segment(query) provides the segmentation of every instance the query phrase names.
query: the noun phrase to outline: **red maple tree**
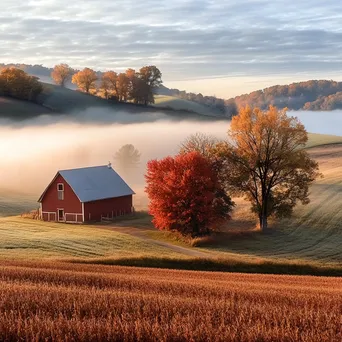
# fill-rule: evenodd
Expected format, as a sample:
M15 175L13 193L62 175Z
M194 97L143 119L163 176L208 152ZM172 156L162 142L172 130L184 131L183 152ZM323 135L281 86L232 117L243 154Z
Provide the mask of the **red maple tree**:
M146 178L147 185L145 189L150 200L149 211L152 216L155 227L161 230L167 230L178 231L185 235L199 236L208 234L214 229L216 224L228 219L233 206L233 203L222 188L219 182L217 175L212 166L210 161L197 152L191 152L186 154L181 154L174 157L167 157L161 160L153 160L148 162Z

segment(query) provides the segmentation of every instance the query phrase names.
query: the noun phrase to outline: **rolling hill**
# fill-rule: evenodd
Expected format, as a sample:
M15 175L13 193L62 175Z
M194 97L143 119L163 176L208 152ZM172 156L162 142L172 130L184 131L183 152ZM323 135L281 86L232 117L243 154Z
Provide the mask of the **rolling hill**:
M245 105L258 106L264 109L270 105L274 105L280 108L287 108L295 110L321 110L326 111L338 109L342 109L342 82L338 82L331 80L308 80L308 81L292 83L287 85L276 85L254 91L248 94L242 94L233 98L227 99L216 98L215 96L205 96L182 90L169 88L163 85L156 89L155 93L160 95L161 99L156 102L157 106L160 106L159 102L165 102L167 106L177 109L181 108L186 110L190 107L190 110L198 109L198 113L201 114L203 107L209 107L214 113L219 112L221 116L224 111L226 116L234 115L237 108ZM52 68L47 68L42 65L12 64L6 64L0 63L0 68L12 66L23 70L29 74L38 77L42 82L53 83L51 76ZM73 90L75 86L69 82L67 86ZM102 74L102 71L96 71L100 78ZM208 112L208 108L205 108L204 114ZM176 100L187 101L183 103ZM190 101L193 105L186 103Z
M22 101L10 98L0 97L0 117L14 119L24 119L28 117L32 117L32 115L40 115L47 114L51 113L51 110L41 105L26 101Z
M309 138L308 142L306 146L309 148L327 145L342 144L342 136L328 135L322 134L310 133L308 134Z
M309 152L313 158L318 161L324 177L316 181L310 188L310 203L305 206L299 205L291 218L278 221L272 223L272 234L264 235L255 229L255 219L250 212L250 205L242 199L235 199L237 206L232 221L222 228L220 233L214 238L199 244L201 250L223 253L226 257L239 257L245 260L252 260L258 258L279 261L296 261L323 264L327 265L332 264L342 266L342 251L341 247L342 235L341 225L342 219L342 137L340 137L340 144L329 144L321 146L310 147ZM168 241L172 241L169 235L153 231L152 236ZM315 134L312 144L313 146L320 141ZM325 143L329 141L328 137L324 137Z
M228 100L227 102L235 103L238 108L248 105L251 107L259 107L262 109L267 109L271 104L279 108L287 108L291 110L313 110L324 111L338 109L342 109L342 103L340 99L342 88L342 82L338 82L331 80L310 80L305 82L298 82L287 85L275 85L267 88L254 91L248 94L244 94Z
M44 259L68 259L81 258L84 262L135 265L157 265L161 267L166 263L170 267L194 267L192 259L196 257L203 261L198 263L199 267L209 267L210 263L222 265L246 263L262 269L270 267L274 272L278 269L286 273L286 269L292 265L312 265L309 267L330 267L342 269L341 231L342 213L340 209L342 205L341 189L342 179L342 145L333 144L309 148L310 154L320 163L320 169L324 176L313 184L310 195L311 203L306 206L298 206L292 218L272 223L273 229L271 234L265 235L255 230L255 221L249 210L249 204L240 199L235 200L238 205L234 214L233 220L223 227L216 237L198 242L197 247L191 247L183 241L177 241L169 235L154 229L148 215L142 213L134 217L125 219L108 226L99 225L77 226L50 223L15 217L5 217L0 219L0 258L8 259L26 257ZM188 265L184 266L185 260L189 260ZM275 263L273 268L269 263ZM241 269L241 265L236 268Z
M178 98L174 96L160 95L155 95L155 102L154 106L162 108L171 108L176 110L187 111L209 116L217 117L224 116L220 111L205 105L191 101L186 100Z
M102 98L67 88L63 88L52 84L44 83L44 92L39 96L37 104L31 102L18 100L6 97L0 97L0 117L4 117L19 120L31 118L43 114L57 115L64 114L72 114L89 109L100 108L105 110L109 113L113 112L114 115L123 112L131 114L151 113L156 115L155 120L161 114L168 116L171 119L175 118L177 120L183 119L212 120L218 118L213 111L201 105L197 105L189 101L181 100L174 98L164 99L158 99L156 106L149 106L137 105L130 103L112 102ZM96 116L92 119L96 120Z

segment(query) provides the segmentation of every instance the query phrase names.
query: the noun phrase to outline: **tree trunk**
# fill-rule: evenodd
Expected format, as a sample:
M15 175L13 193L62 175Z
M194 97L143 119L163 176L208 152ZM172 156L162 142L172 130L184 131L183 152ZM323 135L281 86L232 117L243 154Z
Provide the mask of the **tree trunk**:
M261 211L259 214L260 228L263 233L267 232L268 228L268 201L266 195L263 194L262 204L261 207Z
M267 232L268 228L268 216L267 207L267 203L264 202L261 207L259 213L259 221L260 229L263 233Z
M260 224L260 228L263 233L267 232L268 230L268 223L267 214L263 214L261 215Z

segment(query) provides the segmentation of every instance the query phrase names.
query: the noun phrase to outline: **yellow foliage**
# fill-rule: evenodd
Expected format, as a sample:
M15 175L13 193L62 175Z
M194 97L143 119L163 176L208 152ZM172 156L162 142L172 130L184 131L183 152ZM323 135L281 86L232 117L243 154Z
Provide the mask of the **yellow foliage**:
M98 79L95 71L89 68L85 68L72 76L72 83L77 85L79 89L80 89L89 94L90 90L95 88L95 83Z

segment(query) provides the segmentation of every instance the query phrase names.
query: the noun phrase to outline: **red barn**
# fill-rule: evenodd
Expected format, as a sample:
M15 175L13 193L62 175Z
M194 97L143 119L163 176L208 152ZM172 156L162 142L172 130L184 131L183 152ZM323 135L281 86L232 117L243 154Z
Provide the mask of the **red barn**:
M90 221L100 221L102 216L113 218L111 217L127 214L133 212L133 191L115 171L109 166L103 166L91 167L58 171L56 175L47 187L39 199L40 205L40 212L41 218L45 221L53 221L73 223L80 223Z

